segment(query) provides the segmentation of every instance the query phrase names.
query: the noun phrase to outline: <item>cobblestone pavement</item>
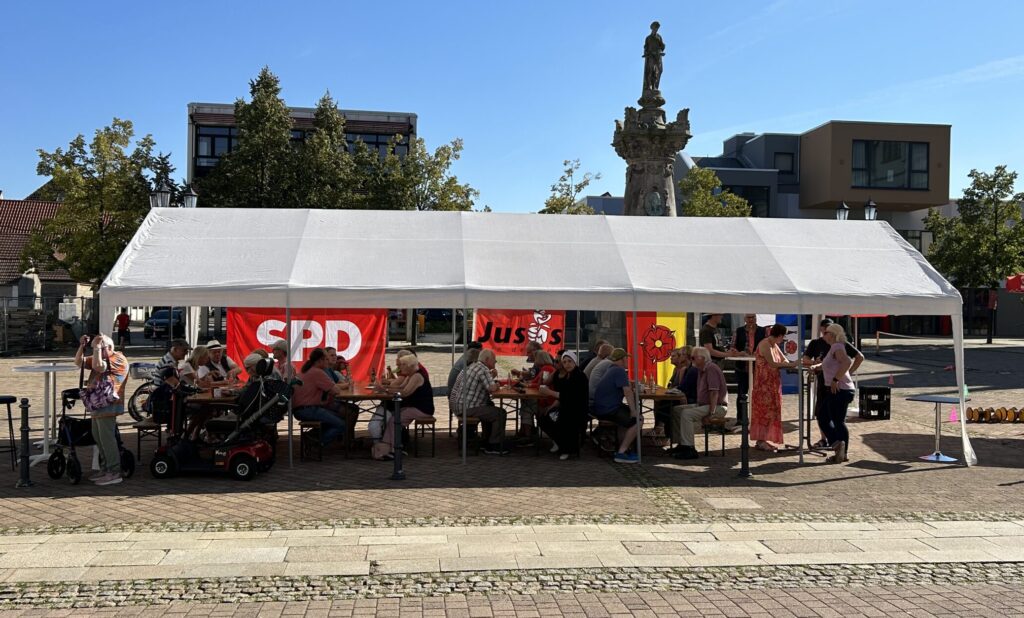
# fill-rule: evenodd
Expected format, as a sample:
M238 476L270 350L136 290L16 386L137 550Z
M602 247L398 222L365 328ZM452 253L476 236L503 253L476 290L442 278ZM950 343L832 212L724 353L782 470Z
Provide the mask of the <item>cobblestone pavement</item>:
M643 466L618 466L589 451L578 461L561 462L527 447L506 458L474 457L463 467L447 431L447 408L439 407L438 456L409 458L404 482L389 481L390 465L330 450L323 461L280 465L248 484L217 477L191 477L155 482L144 468L122 485L105 488L48 480L42 467L33 468L34 488L14 489L15 475L4 467L0 473L0 607L14 614L89 615L408 615L412 616L703 615L743 616L1022 615L1024 513L1019 490L1024 481L1024 424L969 425L979 467L937 466L916 460L933 449L933 409L903 400L912 393L954 392L951 349L940 341L884 342L862 367L861 384L893 384L893 420L852 422L851 462L831 467L812 454L800 465L794 453L752 453L753 479L738 479L739 437L727 436L725 456L678 463L648 444ZM1019 341L986 346L972 342L967 354L972 406L1024 406L1024 348ZM9 369L32 359L0 359L0 392L31 397L36 414L41 380ZM450 354L429 350L420 356L436 376L446 375ZM959 455L959 427L944 422L942 449ZM787 441L796 444L796 397L786 397ZM78 376L59 373L59 388L71 387ZM146 462L154 444L141 450Z

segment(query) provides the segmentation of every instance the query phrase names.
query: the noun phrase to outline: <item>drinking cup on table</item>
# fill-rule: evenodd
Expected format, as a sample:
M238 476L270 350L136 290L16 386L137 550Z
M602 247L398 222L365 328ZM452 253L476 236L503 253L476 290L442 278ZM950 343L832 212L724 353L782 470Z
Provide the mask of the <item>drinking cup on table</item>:
M221 388L214 388L213 391L213 397L218 398L222 397L223 393L223 389Z

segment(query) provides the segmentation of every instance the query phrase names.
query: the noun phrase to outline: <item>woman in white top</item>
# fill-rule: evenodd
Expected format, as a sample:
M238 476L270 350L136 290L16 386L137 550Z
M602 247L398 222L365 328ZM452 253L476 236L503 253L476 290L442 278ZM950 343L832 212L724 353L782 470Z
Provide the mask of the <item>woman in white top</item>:
M209 369L205 366L209 361L210 356L207 346L198 346L192 350L188 358L181 363L179 369L180 379L189 384L201 388L211 388L213 380Z

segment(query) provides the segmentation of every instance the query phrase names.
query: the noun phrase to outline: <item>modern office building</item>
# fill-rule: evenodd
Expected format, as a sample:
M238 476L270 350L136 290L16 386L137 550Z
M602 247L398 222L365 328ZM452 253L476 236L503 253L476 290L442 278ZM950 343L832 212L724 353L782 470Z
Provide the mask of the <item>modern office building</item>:
M206 175L219 162L220 158L234 148L238 139L238 133L233 104L217 103L189 103L188 108L188 163L187 178L189 183ZM345 131L351 149L358 140L372 148L384 149L390 139L396 135L403 135L403 143L396 149L400 156L408 148L408 141L416 136L417 115L412 113L350 110L341 110L346 120ZM314 108L291 107L289 112L293 121L292 136L293 141L303 141L306 135L313 127Z

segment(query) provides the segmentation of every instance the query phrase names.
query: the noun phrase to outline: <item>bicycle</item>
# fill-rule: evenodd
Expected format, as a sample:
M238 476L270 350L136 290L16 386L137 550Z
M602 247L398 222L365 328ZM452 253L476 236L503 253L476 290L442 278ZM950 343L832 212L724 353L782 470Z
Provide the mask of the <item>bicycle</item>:
M157 368L156 364L137 362L130 364L129 369L130 376L137 380L145 380L141 385L137 387L129 399L127 409L130 416L137 422L143 421L147 417L146 404L149 398L157 388L153 378L153 374Z

